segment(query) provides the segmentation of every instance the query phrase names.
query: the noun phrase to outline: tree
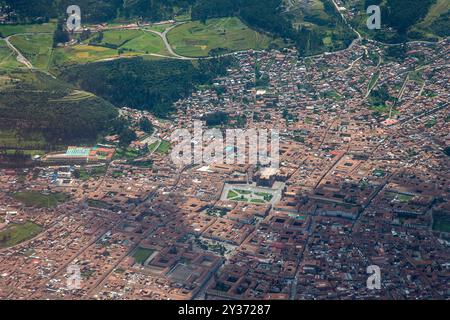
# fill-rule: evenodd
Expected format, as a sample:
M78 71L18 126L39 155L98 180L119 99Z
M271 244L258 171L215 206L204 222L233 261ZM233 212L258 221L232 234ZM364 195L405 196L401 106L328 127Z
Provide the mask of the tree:
M126 146L130 145L130 143L137 139L136 133L132 130L128 128L127 128L121 132L120 135L120 143L122 146Z
M59 43L66 43L70 41L70 35L68 31L64 30L63 25L63 21L61 20L59 20L55 31L53 37L53 47L57 47Z
M140 121L139 126L141 130L149 134L152 134L154 132L154 128L152 123L146 118L145 118Z

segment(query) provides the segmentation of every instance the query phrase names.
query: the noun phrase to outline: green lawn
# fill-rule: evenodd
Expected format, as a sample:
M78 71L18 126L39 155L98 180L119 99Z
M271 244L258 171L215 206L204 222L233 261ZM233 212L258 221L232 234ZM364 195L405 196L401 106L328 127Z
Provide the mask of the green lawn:
M407 203L415 197L412 195L405 194L401 193L391 192L386 192L386 196L391 199L396 199L400 202L405 203Z
M238 195L238 193L234 192L236 191L231 190L228 192L227 199L232 199L237 197Z
M171 145L169 141L166 141L164 139L156 150L155 152L162 154L166 154L169 150Z
M263 192L255 192L248 190L236 189L232 189L234 190L229 190L227 195L227 199L232 201L247 202L253 203L256 204L264 204L269 202L273 199L273 195L269 193Z
M36 67L42 69L47 70L49 66L51 57L53 41L51 34L38 34L36 35L20 35L12 36L10 42Z
M133 51L145 54L154 53L156 54L169 55L161 37L150 32L139 30L109 30L104 32L102 41L95 45L106 47L114 47L117 49L123 49L127 51Z
M30 239L37 235L42 231L42 227L32 222L29 221L22 224L16 224L16 223L8 225L5 229L0 231L0 248L4 248L13 246Z
M30 33L53 33L57 25L53 22L49 22L51 23L38 24L34 24L6 25L0 25L0 33L5 37L15 34Z
M22 202L26 206L30 207L51 208L56 207L57 205L66 201L69 199L69 196L63 193L53 193L45 194L35 191L23 191L12 194L12 197L18 201Z
M211 19L204 24L198 21L194 21L183 24L171 30L168 34L168 39L173 48L178 54L191 57L201 57L208 56L211 50L220 48L230 51L236 51L250 49L267 49L272 40L270 37L259 33L249 28L236 17L231 18Z
M129 41L138 37L141 36L142 31L136 30L108 30L103 32L103 38L101 42L97 44L100 45L113 45L119 47L120 47Z
M133 256L134 260L135 258L135 262L140 264L143 265L148 258L153 254L154 250L139 247L134 251Z

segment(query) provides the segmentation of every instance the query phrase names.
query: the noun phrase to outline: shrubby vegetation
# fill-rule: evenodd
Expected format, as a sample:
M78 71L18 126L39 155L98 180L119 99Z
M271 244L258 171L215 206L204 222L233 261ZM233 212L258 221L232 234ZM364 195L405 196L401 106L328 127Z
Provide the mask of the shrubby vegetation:
M288 15L283 14L281 8L282 0L231 0L227 1L215 0L199 0L192 10L192 18L204 21L207 19L215 17L238 16L247 24L254 29L264 31L294 42L302 55L316 53L323 51L324 47L323 39L325 35L323 31L318 28L301 27L297 29L293 26L291 20ZM343 46L348 46L356 36L345 26L337 12L329 0L323 1L325 14L329 16L331 20L321 20L312 15L307 17L310 23L326 26L332 31L332 43L342 43Z
M40 22L47 21L51 18L63 17L66 13L66 9L69 5L76 4L82 9L82 20L88 22L103 22L112 20L118 17L130 17L143 18L153 20L161 20L171 18L175 12L175 8L186 9L197 0L97 0L77 0L75 4L73 0L33 0L31 4L29 0L4 0L16 13L15 18L17 22Z
M119 107L129 107L150 111L159 116L164 117L173 110L171 105L176 101L187 96L195 89L196 85L207 84L217 76L226 74L226 70L234 62L231 57L201 61L195 63L189 61L171 60L151 61L140 57L131 59L117 60L70 67L63 69L61 74L62 78L69 82L77 85L84 90L89 90L99 96Z
M117 117L118 113L114 106L102 99L86 92L74 91L75 88L59 80L54 79L42 73L34 72L18 71L7 76L12 80L0 86L0 131L13 130L24 140L30 140L29 137L37 134L43 136L47 144L52 145L81 142L91 142L96 140L100 134L109 130L111 120Z

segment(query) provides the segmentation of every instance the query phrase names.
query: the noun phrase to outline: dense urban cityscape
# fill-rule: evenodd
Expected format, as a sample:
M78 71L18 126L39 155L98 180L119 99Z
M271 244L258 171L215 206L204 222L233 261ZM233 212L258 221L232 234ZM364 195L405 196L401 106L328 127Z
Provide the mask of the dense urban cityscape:
M125 140L123 132L110 132L95 143L61 144L42 153L34 154L21 166L0 166L0 299L39 299L258 300L450 299L450 257L450 139L449 122L450 74L449 69L450 39L406 41L399 44L389 44L362 36L355 30L357 36L347 48L304 56L293 46L234 50L203 61L230 59L223 73L174 101L171 117L162 117L149 110L123 105L118 108L118 115L127 121L131 137ZM195 122L201 123L202 129L278 130L279 134L279 159L277 167L248 163L213 163L178 165L173 161L174 134L178 129L193 132ZM377 266L380 271L380 288L368 286L368 266ZM209 141L200 136L200 140L192 140L192 147L205 150ZM0 82L14 83L14 76L0 73ZM354 11L341 9L342 19L353 19ZM70 94L75 101L87 89L80 87ZM142 27L138 25L113 27L130 32ZM79 272L78 286L67 285ZM331 1L341 8L352 1ZM116 63L116 58L104 57L103 63ZM1 145L6 157L11 147ZM190 61L181 53L176 60ZM96 25L99 29L110 30L104 25ZM165 20L161 25L177 23ZM24 84L20 90L30 90Z

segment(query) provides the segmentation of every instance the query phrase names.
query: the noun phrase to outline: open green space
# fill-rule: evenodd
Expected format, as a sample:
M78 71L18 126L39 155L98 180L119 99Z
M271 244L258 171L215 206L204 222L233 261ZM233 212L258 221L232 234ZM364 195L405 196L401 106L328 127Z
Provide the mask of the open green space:
M16 35L11 37L10 41L31 63L34 66L41 69L47 70L50 64L50 61L53 48L53 39L51 34L35 34L33 35Z
M15 34L34 33L53 33L56 27L56 23L52 22L41 24L18 24L14 25L12 24L8 24L0 25L0 33L3 37L7 37Z
M76 171L75 175L78 176L79 180L86 181L92 178L96 178L101 177L105 175L107 171L107 167L105 166L99 166L97 167L93 167L89 168L83 167Z
M402 193L390 192L386 192L386 196L391 199L394 199L398 201L403 203L407 203L415 197L412 195Z
M48 208L52 208L57 206L57 205L66 201L71 197L63 193L50 193L46 194L36 191L22 191L18 192L12 194L12 197L18 201L22 202L26 206L31 207Z
M110 209L111 205L103 201L99 200L92 199L88 199L87 202L88 206L91 207L101 209Z
M232 199L238 197L239 195L238 193L232 190L230 190L227 195L227 199Z
M134 251L133 255L132 255L135 260L135 262L140 264L143 265L148 258L153 254L154 250L139 247Z
M273 195L269 193L265 192L260 192L248 190L238 189L230 189L232 190L228 190L227 196L227 200L243 202L247 202L257 204L263 204L268 203L273 199Z
M132 161L139 157L141 154L136 150L129 148L117 148L114 157L114 159L125 159L129 161Z
M4 40L0 40L0 69L13 69L22 66L17 60L17 57L15 53L9 48Z
M435 214L434 212L433 217L433 227L432 225L433 230L437 231L450 233L450 216L445 214Z
M139 30L110 30L103 32L103 38L98 42L92 43L92 39L81 44L73 46L57 48L54 52L52 60L52 67L58 67L66 65L79 64L83 64L98 61L126 57L137 56L145 54L156 54L168 56L170 55L166 49L163 40L158 36L150 32Z
M14 223L9 225L4 229L0 231L0 248L5 248L13 246L30 239L37 235L42 231L42 227L32 222L28 221L22 224Z
M52 61L52 67L58 67L66 65L81 64L114 58L131 56L140 55L136 52L124 52L120 55L117 49L108 48L100 46L86 45L74 45L76 46L62 47L58 48L54 51Z
M239 19L235 17L230 18L210 19L203 23L199 21L194 21L183 24L171 30L168 34L168 39L175 52L181 55L192 57L204 57L210 55L211 50L221 50L223 52L253 49L259 50L268 48L273 39L263 34L257 32L249 28Z
M159 146L155 151L156 152L162 154L166 154L169 150L171 145L169 141L163 140Z
M165 46L163 40L159 36L149 32L140 31L140 35L121 46L123 49L142 53L149 54L151 53L156 54L165 55L169 56L170 55Z

